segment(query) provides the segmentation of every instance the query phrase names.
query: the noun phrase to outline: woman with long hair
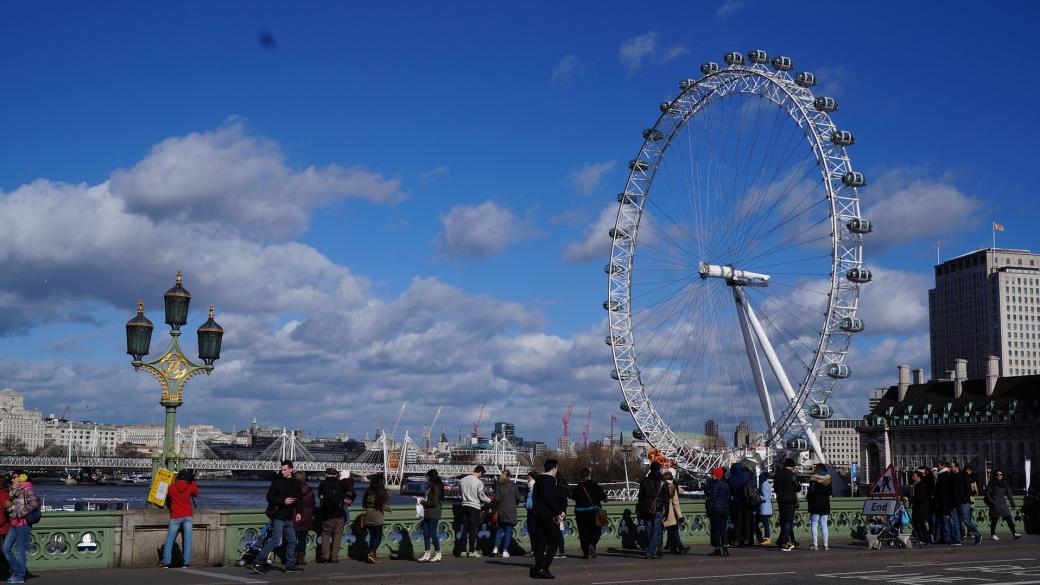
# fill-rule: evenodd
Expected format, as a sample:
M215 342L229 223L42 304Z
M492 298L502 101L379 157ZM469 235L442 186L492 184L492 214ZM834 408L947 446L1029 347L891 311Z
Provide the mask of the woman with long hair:
M382 542L383 537L384 513L390 511L389 502L389 495L386 489L385 477L383 473L377 473L369 477L369 485L364 495L363 502L363 509L365 525L369 539L369 551L366 561L371 564L379 564L378 549Z
M306 482L307 478L306 473L302 471L296 471L293 476L299 482L302 496L300 502L300 506L293 518L294 529L297 539L296 552L297 565L306 565L306 550L308 542L308 533L314 529L314 511L317 505L315 493Z
M1002 469L998 469L993 472L993 477L985 491L985 501L989 508L991 539L996 541L1000 539L996 534L996 528L999 520L1003 519L1008 526L1015 540L1020 539L1021 535L1017 533L1009 507L1016 510L1017 508L1005 475Z
M436 469L430 469L427 473L427 487L422 501L423 511L421 526L424 542L424 554L417 560L421 562L438 562L442 560L440 549L439 524L442 517L442 511L444 492L443 483ZM431 541L434 552L431 557Z
M810 529L812 540L811 550L818 550L817 527L819 526L822 537L822 550L829 550L828 524L830 509L830 500L832 493L831 478L825 465L821 464L816 464L810 477L810 482L806 498L808 503L808 509L810 516Z
M493 557L499 554L504 558L509 558L509 550L512 540L514 527L517 523L517 504L519 500L519 493L517 487L511 480L511 473L507 470L503 470L496 485L494 499L498 516L498 525L494 535L492 555Z
M920 470L915 470L912 474L911 513L911 522L915 536L922 545L931 544L931 536L927 526L927 522L931 516L931 502L930 494L924 473Z

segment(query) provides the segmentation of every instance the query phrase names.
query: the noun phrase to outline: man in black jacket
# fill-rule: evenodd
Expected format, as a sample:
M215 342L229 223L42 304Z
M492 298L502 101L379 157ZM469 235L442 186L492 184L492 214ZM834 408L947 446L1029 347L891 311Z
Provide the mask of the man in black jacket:
M776 495L779 511L780 533L776 543L785 551L790 551L794 549L794 538L793 533L794 521L798 504L798 496L801 487L797 480L795 473L795 461L791 458L786 458L783 463L783 468L777 473L774 483L774 491Z
M974 544L979 545L983 537L972 519L971 498L973 494L972 487L972 479L967 471L961 471L955 461L951 466L953 485L953 508L950 514L951 520L951 534L956 534L955 543L959 544L963 527L966 533L974 537Z
M644 527L644 531L647 536L647 547L646 558L659 558L663 537L663 523L668 513L670 506L670 495L662 474L660 463L653 461L650 466L648 474L641 480L637 500L636 510Z
M550 573L549 568L555 555L559 538L559 524L563 516L558 495L556 481L558 462L553 459L547 459L544 465L545 472L535 479L532 498L533 506L530 512L533 528L531 539L535 562L530 571L530 577L536 579L551 579L556 578Z
M288 460L282 461L279 472L272 481L266 496L268 506L266 513L273 522L271 537L250 567L256 574L262 574L269 570L267 560L270 553L281 544L283 538L286 544L285 563L285 572L292 573L299 571L295 562L295 551L297 542L293 521L299 516L302 494L300 482L293 477L293 463Z
M941 459L936 479L933 502L937 515L938 524L941 526L939 544L961 545L960 529L958 523L954 521L956 517L955 506L955 480L951 471L949 462Z

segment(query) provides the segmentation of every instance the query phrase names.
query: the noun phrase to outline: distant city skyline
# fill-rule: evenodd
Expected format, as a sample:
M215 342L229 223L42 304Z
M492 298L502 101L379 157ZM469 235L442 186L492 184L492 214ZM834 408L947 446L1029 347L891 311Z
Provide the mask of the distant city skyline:
M589 436L606 436L616 414L618 431L630 435L635 424L619 408L602 307L610 228L631 158L679 83L725 53L762 48L820 76L819 94L837 99L841 126L857 133L851 156L869 181L862 193L863 211L876 227L863 250L874 281L864 286L859 313L867 325L846 358L853 376L839 384L832 401L837 418L862 416L870 389L888 384L898 363L929 363L927 296L937 255L947 259L991 244L991 221L1002 223L998 247L1035 249L1040 214L1029 177L1038 122L1029 114L998 124L984 107L1009 91L999 80L1016 79L1014 93L1033 94L1038 81L1021 73L1040 6L1015 1L998 10L975 3L827 5L827 23L845 42L834 44L804 34L807 4L776 7L718 0L659 11L626 11L620 3L493 5L477 10L416 3L401 6L287 5L272 2L97 6L40 2L7 6L0 27L7 89L0 115L0 263L0 386L24 393L26 408L122 423L162 420L155 380L131 370L122 332L140 297L156 328L152 355L165 347L160 299L180 269L194 298L184 350L194 356L194 333L211 301L226 332L216 371L189 382L177 421L222 426L253 419L334 434L391 425L402 402L409 401L398 428L418 436L440 406L447 437L468 431L487 401L482 433L495 421L512 421L519 435L556 444L562 415L572 400L579 414L593 408ZM732 397L704 394L723 438L760 406L747 392Z

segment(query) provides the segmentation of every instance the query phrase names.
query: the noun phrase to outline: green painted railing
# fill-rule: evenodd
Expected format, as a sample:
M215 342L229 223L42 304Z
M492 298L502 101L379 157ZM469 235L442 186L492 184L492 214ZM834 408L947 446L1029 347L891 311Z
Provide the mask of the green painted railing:
M45 514L41 522L34 527L29 552L29 564L33 570L143 566L155 563L155 539L165 536L161 523L166 521L161 515L147 522L141 520L144 510L121 512L53 512ZM209 519L204 523L196 516L194 565L235 564L268 520L259 509L230 511L205 511ZM384 539L379 555L405 559L417 557L424 549L422 534L412 506L396 508L385 516ZM634 549L640 538L638 520L634 517L634 503L614 502L606 505L610 522L603 528L600 549L615 547ZM837 543L850 541L865 532L866 521L862 514L862 499L833 498L828 524L831 540ZM685 521L680 527L683 544L708 544L709 526L702 501L683 502ZM343 537L340 557L363 558L368 552L363 535L360 539L355 523L351 523ZM457 525L453 521L453 509L444 509L444 519L439 525L442 552L449 554L455 550ZM804 543L809 540L809 523L805 503L801 502L795 525L796 538ZM563 528L567 552L576 553L579 548L574 518L569 516ZM530 544L521 509L521 521L514 531L514 546L527 550ZM981 506L975 510L975 520L983 532L988 528L988 510ZM488 552L493 534L482 524L478 541L483 551ZM314 559L317 535L312 532L308 535L307 558ZM202 551L200 531L208 531L209 549ZM1022 512L1014 512L1017 526L1023 526ZM777 516L774 512L772 536L777 537ZM143 531L151 529L149 541Z

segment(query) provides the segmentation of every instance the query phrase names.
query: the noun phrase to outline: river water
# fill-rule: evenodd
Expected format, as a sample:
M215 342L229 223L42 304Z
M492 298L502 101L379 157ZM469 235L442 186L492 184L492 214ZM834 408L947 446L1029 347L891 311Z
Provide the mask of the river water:
M270 484L266 481L230 480L198 480L200 494L196 499L196 507L206 509L261 509L266 507L265 495ZM149 484L133 484L105 485L83 484L68 486L61 483L35 483L37 493L44 497L47 505L59 508L65 503L77 498L120 498L128 500L130 508L145 508ZM392 505L414 504L415 500L410 496L401 496L391 489L390 500ZM359 503L367 485L359 482L356 486ZM319 482L311 481L309 485L316 490Z

